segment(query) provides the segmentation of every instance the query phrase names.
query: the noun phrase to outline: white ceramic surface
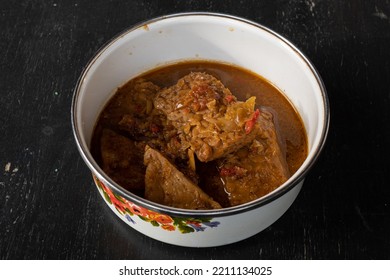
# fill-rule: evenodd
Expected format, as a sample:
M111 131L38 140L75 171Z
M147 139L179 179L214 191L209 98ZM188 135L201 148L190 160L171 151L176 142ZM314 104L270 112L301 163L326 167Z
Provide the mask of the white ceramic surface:
M101 49L86 67L75 90L72 108L72 123L77 144L83 158L93 173L100 191L107 203L120 218L132 227L150 237L172 244L195 247L217 246L232 243L249 237L261 231L277 220L291 205L301 189L304 177L317 158L325 141L329 124L329 109L325 89L317 72L304 55L286 40L269 29L247 20L219 14L192 13L166 16L143 23L122 33ZM152 68L177 61L194 59L219 61L236 64L261 75L279 87L295 107L302 117L308 136L309 152L308 157L299 170L283 185L267 196L246 204L221 210L199 211L176 209L149 202L126 191L107 177L94 160L89 151L90 142L94 125L101 110L118 87L130 79Z

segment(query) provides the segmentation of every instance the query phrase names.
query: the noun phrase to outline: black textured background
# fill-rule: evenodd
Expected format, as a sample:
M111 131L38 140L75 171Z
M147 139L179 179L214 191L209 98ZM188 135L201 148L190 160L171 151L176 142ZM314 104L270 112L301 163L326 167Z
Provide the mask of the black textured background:
M389 168L390 118L390 0L365 0L342 1L336 0L208 1L66 1L28 0L12 1L0 0L0 259L390 259L390 172ZM255 236L242 242L217 248L191 249L164 244L144 236L122 223L105 205L93 184L89 171L79 155L73 137L70 120L70 107L74 86L84 66L101 45L123 30L141 21L163 15L185 11L206 11L232 14L258 22L278 32L292 42L308 56L320 73L328 91L331 107L331 125L328 140L322 155L306 180L302 191L293 205L284 216L269 228Z

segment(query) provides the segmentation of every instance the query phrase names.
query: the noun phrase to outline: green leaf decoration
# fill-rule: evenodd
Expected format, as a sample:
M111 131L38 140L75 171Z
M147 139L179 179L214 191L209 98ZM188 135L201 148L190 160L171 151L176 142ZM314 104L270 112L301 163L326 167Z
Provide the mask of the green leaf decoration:
M129 214L131 216L135 215L130 211L130 209L126 207L125 210L125 212Z
M154 226L157 227L159 226L159 223L155 221L152 220L152 221L149 222Z
M195 231L193 228L186 225L181 224L178 226L178 230L179 229L181 233L191 233Z
M129 207L133 207L133 203L130 202L130 205L124 198L117 194L113 192L114 199L118 201L120 205L114 204L112 200L106 191L106 188L102 182L95 176L93 176L95 182L98 188L102 193L104 198L108 204L114 205L116 210L122 215L128 214L130 216L136 215L142 220L149 223L155 227L160 227L166 230L178 230L184 234L196 232L201 232L210 227L216 227L221 223L217 221L211 222L213 218L205 217L196 218L174 217L170 216L174 222L166 224L162 224L148 217L147 211L141 212L146 216L141 216L141 213L137 214L132 212Z
M108 204L112 204L112 202L110 198L107 193L103 191L103 194L106 201L110 203Z
M142 220L147 222L151 222L150 219L147 218L139 215L137 216Z
M172 223L176 226L179 226L184 224L185 226L187 219L179 217L173 217L174 223Z
M113 193L115 198L117 198L120 202L125 203L125 200L120 196L115 193Z

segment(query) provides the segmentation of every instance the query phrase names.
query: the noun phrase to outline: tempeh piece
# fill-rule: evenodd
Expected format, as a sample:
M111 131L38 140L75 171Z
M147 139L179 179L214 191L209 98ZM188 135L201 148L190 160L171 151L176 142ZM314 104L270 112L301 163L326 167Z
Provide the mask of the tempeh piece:
M257 129L256 119L259 112L254 110L255 104L255 97L249 99L245 102L237 101L235 96L218 80L209 74L197 72L193 72L179 80L176 84L159 92L154 101L154 106L166 114L167 118L178 131L181 145L194 151L198 159L203 162L207 162L224 156L252 142L256 134L254 133Z

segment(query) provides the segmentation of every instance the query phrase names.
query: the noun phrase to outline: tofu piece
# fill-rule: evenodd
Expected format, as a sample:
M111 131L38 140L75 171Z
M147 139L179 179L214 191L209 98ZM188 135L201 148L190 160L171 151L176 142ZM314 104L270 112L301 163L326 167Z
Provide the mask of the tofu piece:
M262 110L257 121L259 127L256 137L251 144L233 153L218 161L218 166L220 171L220 175L225 185L225 189L228 194L228 198L231 206L242 204L259 198L269 193L284 183L290 176L285 157L285 152L280 143L273 119L273 115L266 110Z
M191 181L168 160L159 152L147 145L145 148L144 163L146 165L145 182L145 198L154 202L173 207L188 209L218 209L222 206L209 196L198 186Z

